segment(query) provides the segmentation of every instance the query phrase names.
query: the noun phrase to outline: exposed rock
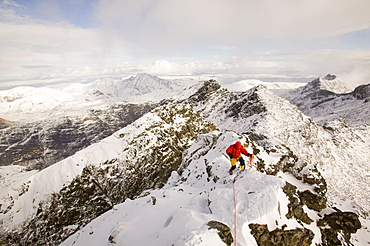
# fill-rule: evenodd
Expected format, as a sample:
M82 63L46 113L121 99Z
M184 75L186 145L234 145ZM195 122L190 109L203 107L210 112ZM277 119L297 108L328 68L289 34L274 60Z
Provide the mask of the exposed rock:
M208 99L212 92L217 90L221 88L221 85L215 80L208 80L210 81L205 81L203 86L202 87L198 89L198 91L191 96L188 100L195 103L198 102L204 102Z
M313 186L315 191L323 197L325 195L327 188L325 180L317 169L315 165L310 165L306 162L298 158L291 150L287 148L289 152L285 155L282 155L279 162L274 165L265 165L262 160L257 163L258 170L265 172L270 175L276 175L280 172L289 173L299 180L305 183L309 184ZM276 149L268 150L266 151L276 152ZM326 201L324 198L323 205Z
M283 188L284 193L288 196L289 200L288 209L288 214L286 214L287 219L288 218L294 218L307 224L309 224L313 222L313 220L304 212L303 207L303 203L301 199L296 195L297 191L295 186L287 182L285 186Z
M300 192L298 191L299 198L302 200L303 204L307 206L308 208L316 211L319 212L325 208L327 207L326 204L327 200L325 196L315 194L308 190L304 190L306 191Z
M336 75L328 74L322 79L327 80L332 80L336 79L337 76Z
M259 246L282 246L280 245L289 246L295 246L299 245L304 246L310 246L313 238L314 234L311 230L304 228L299 228L292 230L284 230L278 228L272 231L268 231L267 225L253 224L249 224L249 227Z
M209 229L216 229L218 232L218 234L223 242L228 246L230 246L234 241L230 228L226 225L225 224L218 221L210 221L206 224L209 226Z
M322 246L345 245L352 245L350 242L351 234L356 232L357 230L361 228L361 223L358 218L358 215L352 212L336 212L331 214L323 216L325 217L317 222L317 224L320 228L322 235Z
M157 201L157 200L155 196L151 196L151 201L152 205L156 205Z

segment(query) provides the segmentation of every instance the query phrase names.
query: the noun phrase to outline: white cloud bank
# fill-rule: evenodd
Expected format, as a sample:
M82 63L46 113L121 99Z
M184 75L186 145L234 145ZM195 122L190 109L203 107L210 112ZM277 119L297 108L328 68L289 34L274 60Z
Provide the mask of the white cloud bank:
M188 42L211 42L225 44L242 45L250 40L261 39L270 39L282 41L291 41L332 36L369 28L370 17L368 13L370 2L365 0L344 1L332 0L323 1L317 0L306 1L286 0L279 1L261 0L257 1L243 0L231 0L227 1L221 0L190 0L186 1L178 0L164 0L160 1L144 0L127 1L112 0L108 1L100 1L97 10L97 15L101 22L108 26L117 28L125 35L129 35L144 43L157 42L172 39L177 41Z
M125 0L76 1L82 6L81 2L92 2L92 11L89 16L100 24L83 28L62 18L63 14L60 6L43 0L36 1L38 8L59 14L57 20L43 19L34 15L28 15L26 7L15 1L7 0L0 3L0 88L24 84L47 83L54 81L101 77L122 76L139 72L146 72L156 75L210 75L224 80L242 78L268 78L293 79L323 76L328 73L334 73L350 84L370 83L370 16L367 12L370 8L370 0L341 1L335 0L320 1L316 0L308 1L285 0L279 1L261 0L257 1L243 0L190 0L186 1L174 0Z

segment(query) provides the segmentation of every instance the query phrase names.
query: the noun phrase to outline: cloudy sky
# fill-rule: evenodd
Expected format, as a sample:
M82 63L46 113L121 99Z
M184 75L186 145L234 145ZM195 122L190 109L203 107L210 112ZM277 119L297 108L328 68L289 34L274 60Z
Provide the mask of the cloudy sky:
M160 76L174 75L211 76L224 83L242 79L260 79L266 81L300 81L308 82L312 78L324 76L328 73L336 74L347 83L353 84L370 83L370 0L311 0L307 1L293 0L83 0L0 0L0 89L21 85L40 85L50 83L74 81L90 81L96 78L105 77L116 78L143 72Z

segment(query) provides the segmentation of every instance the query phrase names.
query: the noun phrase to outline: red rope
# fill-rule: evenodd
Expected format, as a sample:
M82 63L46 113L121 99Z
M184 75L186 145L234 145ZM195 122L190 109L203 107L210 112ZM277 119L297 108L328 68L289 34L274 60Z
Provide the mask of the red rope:
M249 158L249 168L251 169L253 166L254 155L251 155Z
M233 195L234 211L234 246L238 245L237 244L237 235L236 231L237 225L237 216L236 201L236 197L235 184L234 186L236 179L235 181L236 175L233 180L232 186L233 188ZM253 165L254 156L252 154L249 159L249 168L251 169Z
M236 199L235 184L234 186L235 181L235 177L234 176L232 187L233 185L233 193L234 209L234 244L235 246L237 245L236 241L237 243L236 226L237 228L237 218L236 203Z

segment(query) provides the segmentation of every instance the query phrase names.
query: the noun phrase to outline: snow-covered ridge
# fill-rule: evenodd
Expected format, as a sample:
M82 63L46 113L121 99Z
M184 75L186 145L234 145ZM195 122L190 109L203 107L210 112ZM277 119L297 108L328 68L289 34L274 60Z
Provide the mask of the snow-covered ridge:
M5 182L1 183L1 218L6 229L11 228L15 220L19 226L22 219L28 223L15 239L40 245L61 240L107 210L113 209L97 219L66 241L66 245L87 243L101 245L130 243L144 245L188 245L223 245L216 229L212 229L209 223L221 222L232 229L232 179L227 173L230 163L222 154L228 145L238 140L248 145L248 151L256 154L256 165L253 169L239 175L234 184L237 191L237 225L238 245L256 245L256 241L280 237L287 240L293 235L308 245L316 245L324 238L342 240L337 244L363 246L369 233L365 228L353 235L344 231L349 224L345 220L349 218L355 232L359 227L356 213L367 217L370 189L364 185L368 180L368 168L370 133L369 125L353 128L340 121L331 122L321 127L286 100L278 97L261 84L243 93L233 93L223 88L215 81L208 81L200 88L192 87L196 93L190 96L186 91L176 100L162 100L161 105L173 105L158 108L106 139L81 151L59 163L38 173L18 172L17 168L7 168ZM344 225L343 230L333 234L331 238L321 230ZM327 217L334 214L334 220L341 224L332 225ZM216 128L209 121L226 131L215 131L207 133ZM103 92L95 95L102 100L106 97ZM60 185L54 191L53 182ZM368 226L367 221L361 221L364 227ZM189 147L199 135L198 141ZM177 170L169 178L171 170ZM126 190L134 187L134 192ZM361 98L363 104L367 99Z
M86 86L85 90L88 97L92 97L92 99L102 97L116 97L131 101L159 101L165 98L169 98L177 94L187 88L195 84L196 82L188 80L168 80L164 79L144 73L140 73L125 79L116 80L108 79L98 80Z
M150 191L150 194L136 200L127 200L93 221L84 228L80 230L61 244L65 246L74 244L105 245L111 243L118 245L149 245L153 246L170 245L225 245L215 231L208 229L207 222L212 221L219 221L231 227L233 226L232 183L233 176L228 175L229 162L222 154L230 143L240 140L245 144L245 139L241 140L236 134L230 133L213 132L205 135L200 135L198 141L185 151L181 176L175 171L164 188ZM271 176L264 175L254 170L248 170L238 178L235 184L237 190L238 208L237 216L239 225L238 230L238 245L256 245L252 235L243 231L249 223L263 220L269 223L272 229L277 226L273 221L278 217L277 210L279 200L287 201L280 188L284 185L284 180ZM290 222L289 229L295 228L298 224ZM269 161L277 162L279 155ZM140 233L136 232L137 228L140 228Z
M370 188L362 185L368 178L369 169L368 164L370 143L369 126L354 128L346 127L344 131L351 135L351 142L346 148L338 142L347 142L346 137L342 140L336 139L335 131L327 131L318 125L310 118L305 115L295 106L288 101L277 96L262 85L260 85L242 94L234 94L222 88L211 91L203 101L196 103L194 107L207 119L222 129L233 130L240 134L248 134L262 146L275 149L289 149L299 157L313 164L317 165L328 183L329 195L340 194L350 198L362 207L365 211L369 211Z
M45 87L38 88L32 87L18 87L13 89L4 91L0 91L0 118L12 121L17 121L18 119L22 119L30 115L39 115L43 113L48 112L54 108L59 106L71 100L73 100L73 96L69 94L59 90Z
M5 185L0 189L1 211L1 219L5 231L17 229L26 222L31 223L28 228L35 226L35 230L38 223L35 218L38 214L41 218L47 216L48 209L48 199L51 199L62 190L66 193L75 183L79 183L78 177L96 169L100 172L112 169L107 178L103 176L104 180L99 180L99 174L92 181L90 177L86 186L90 186L97 180L101 182L100 187L111 178L114 183L117 179L112 172L116 172L122 182L122 190L118 189L117 185L109 192L118 193L118 201L107 195L104 199L110 198L106 201L108 208L123 199L143 190L163 185L167 180L172 169L176 169L181 161L181 151L189 146L200 133L206 133L216 128L205 121L192 111L189 106L177 105L169 107L161 107L145 115L130 125L118 131L111 136L78 152L74 155L39 172L21 175L17 176L17 180L10 186ZM33 240L38 237L33 230L26 230L25 240ZM83 221L74 221L74 223L83 223L92 219L88 217L94 215L94 211L90 215L86 214ZM55 234L50 228L39 228L39 234L45 230ZM65 215L67 209L72 209L67 204L59 217ZM145 182L133 176L135 173L145 179ZM73 228L58 228L66 231L70 233ZM103 213L107 208L102 207L97 213ZM52 235L57 238L63 236L59 230L60 235ZM83 193L85 187L78 187ZM177 149L172 151L170 146ZM39 214L43 210L46 214ZM56 216L52 212L51 216ZM138 173L141 169L142 174Z
M244 92L250 89L259 85L263 85L264 86L268 89L272 91L279 96L284 95L298 88L306 85L308 83L292 82L266 82L258 80L241 80L243 81L239 81L228 84L222 85L226 88L231 91L236 92Z
M148 191L140 198L133 200L128 199L94 220L63 242L61 246L86 244L93 245L149 245L153 246L170 245L211 245L220 246L236 244L242 246L255 246L270 242L272 236L278 245L289 245L295 240L308 245L318 245L324 237L321 231L324 215L335 214L335 210L329 207L319 211L308 203L300 208L303 218L296 214L290 217L293 210L300 207L299 203L305 200L300 194L310 194L314 196L311 186L298 180L289 173L280 173L276 176L264 174L257 171L255 166L237 175L230 176L226 171L229 167L229 161L222 154L231 142L240 141L244 144L249 144L248 152L258 151L258 162L262 161L267 165L273 166L277 164L283 155L279 153L266 152L261 148L252 144L249 139L234 133L214 131L208 134L199 135L198 141L185 151L182 165L177 172L173 172L171 177L163 188ZM361 230L356 236L356 246L366 242L366 230ZM351 207L336 207L345 210ZM326 230L331 227L325 224ZM261 230L266 227L267 233ZM296 201L294 206L291 201ZM141 228L139 233L136 228Z

